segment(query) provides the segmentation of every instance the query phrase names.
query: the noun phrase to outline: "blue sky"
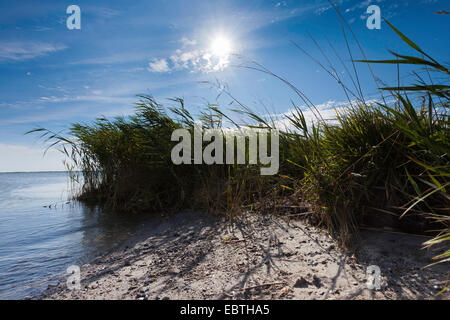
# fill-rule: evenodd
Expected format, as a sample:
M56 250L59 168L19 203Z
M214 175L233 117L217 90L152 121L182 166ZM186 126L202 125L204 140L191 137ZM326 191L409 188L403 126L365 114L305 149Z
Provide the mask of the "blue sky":
M166 98L183 97L189 110L195 114L207 102L215 102L217 90L199 82L219 80L227 84L233 95L256 111L280 114L290 111L292 98L297 105L302 105L291 90L275 79L262 73L236 66L243 61L255 61L290 81L301 90L316 104L330 110L345 101L345 96L339 85L316 64L293 45L292 40L322 62L326 62L308 35L308 31L323 48L347 83L351 85L347 72L336 57L330 43L352 71L337 14L326 0L266 1L167 0L135 1L10 1L0 0L0 171L63 170L62 157L55 151L42 158L44 145L32 136L23 136L26 131L41 126L56 130L67 128L72 122L88 122L98 116L128 115L132 113L137 94L151 94L164 103L169 102ZM339 6L369 59L389 58L387 48L407 54L412 53L383 22L380 30L370 30L366 27L367 7L374 4L380 7L382 15L439 61L448 62L450 15L435 14L441 10L450 11L448 1L422 0L407 1L371 0L359 1L341 0ZM368 99L376 98L377 91L366 67L360 64L358 71L364 94ZM66 8L74 3L81 8L81 30L69 30L66 25ZM386 83L395 84L397 77L394 67L374 66L375 74ZM355 59L363 58L352 40L351 45ZM410 78L404 68L401 72L401 80L407 82ZM220 103L226 105L229 101L221 97ZM240 60L231 54L240 54Z

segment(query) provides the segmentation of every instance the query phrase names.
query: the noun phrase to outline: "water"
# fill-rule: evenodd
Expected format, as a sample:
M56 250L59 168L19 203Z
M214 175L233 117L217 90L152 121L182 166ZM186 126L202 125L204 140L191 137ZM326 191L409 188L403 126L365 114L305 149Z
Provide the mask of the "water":
M27 296L34 296L42 292L49 284L53 284L65 274L67 268L72 265L81 265L104 253L112 250L134 235L139 226L143 223L143 217L103 211L97 208L88 207L76 201L67 201L69 197L68 177L66 172L40 172L38 173L0 173L0 299L21 299Z

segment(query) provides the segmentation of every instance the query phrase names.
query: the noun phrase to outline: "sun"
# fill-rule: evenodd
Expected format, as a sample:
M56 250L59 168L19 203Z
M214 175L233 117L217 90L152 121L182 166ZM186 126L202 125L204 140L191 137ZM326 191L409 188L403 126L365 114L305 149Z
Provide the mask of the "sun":
M218 57L226 57L231 54L232 48L232 44L231 40L227 37L222 35L218 35L212 39L211 45L210 49L212 54Z

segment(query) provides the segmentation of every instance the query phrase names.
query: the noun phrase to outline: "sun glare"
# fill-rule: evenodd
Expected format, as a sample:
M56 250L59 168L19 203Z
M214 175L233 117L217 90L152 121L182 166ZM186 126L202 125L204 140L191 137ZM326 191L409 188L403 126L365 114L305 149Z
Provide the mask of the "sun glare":
M212 53L213 54L219 57L226 57L231 53L232 49L232 44L229 38L222 36L218 36L213 39L213 40L211 44L211 48L210 49Z

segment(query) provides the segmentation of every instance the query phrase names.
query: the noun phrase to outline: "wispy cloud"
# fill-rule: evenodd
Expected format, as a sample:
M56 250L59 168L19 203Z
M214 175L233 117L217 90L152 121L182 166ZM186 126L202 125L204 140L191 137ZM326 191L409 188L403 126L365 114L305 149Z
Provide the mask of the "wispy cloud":
M109 19L114 18L120 15L122 13L118 10L116 10L111 8L95 6L89 6L88 9L89 10L88 12L92 13L102 18Z
M277 8L281 6L287 7L287 5L286 1L281 1L275 4L276 9Z
M149 53L144 52L134 53L127 52L125 53L119 53L105 56L101 56L89 58L84 59L71 62L68 64L75 65L92 65L113 64L119 64L133 62L141 61L145 61L149 57Z
M39 98L36 102L28 102L29 107L33 107L33 111L26 114L10 118L4 118L0 119L0 125L26 124L29 123L45 123L43 122L66 120L76 118L87 118L91 119L100 116L108 116L127 115L132 114L134 109L133 104L136 98L96 96L77 96L73 97L69 96L58 97L54 96L48 96ZM61 104L56 108L52 108L49 104Z
M52 30L52 28L43 26L36 26L35 29L35 31L42 32Z
M319 112L321 117L325 120L332 122L336 119L336 112L340 112L344 110L346 105L348 105L348 102L339 102L331 100L315 106ZM268 115L269 118L274 119L274 123L277 128L282 130L286 129L291 130L295 130L291 122L288 118L293 116L297 111L293 109L291 109L286 112L281 114ZM304 111L302 111L306 121L307 125L311 125L318 122L320 118L318 118L319 115L310 109L305 109L305 107L299 107Z
M60 44L54 44L42 42L32 41L0 41L0 60L12 60L17 61L31 59L43 56L68 48L64 45Z
M184 47L196 45L197 43L197 41L195 40L190 40L189 38L185 37L183 37L180 41L183 45Z
M380 3L385 0L366 0L364 1L358 2L358 3L350 7L345 10L346 13L351 12L358 9L364 9L364 10L372 4Z
M134 100L129 97L121 97L101 96L101 90L94 90L92 95L82 95L72 96L68 95L60 96L43 96L39 98L38 102L47 102L51 103L66 102L94 102L117 103L130 103Z

